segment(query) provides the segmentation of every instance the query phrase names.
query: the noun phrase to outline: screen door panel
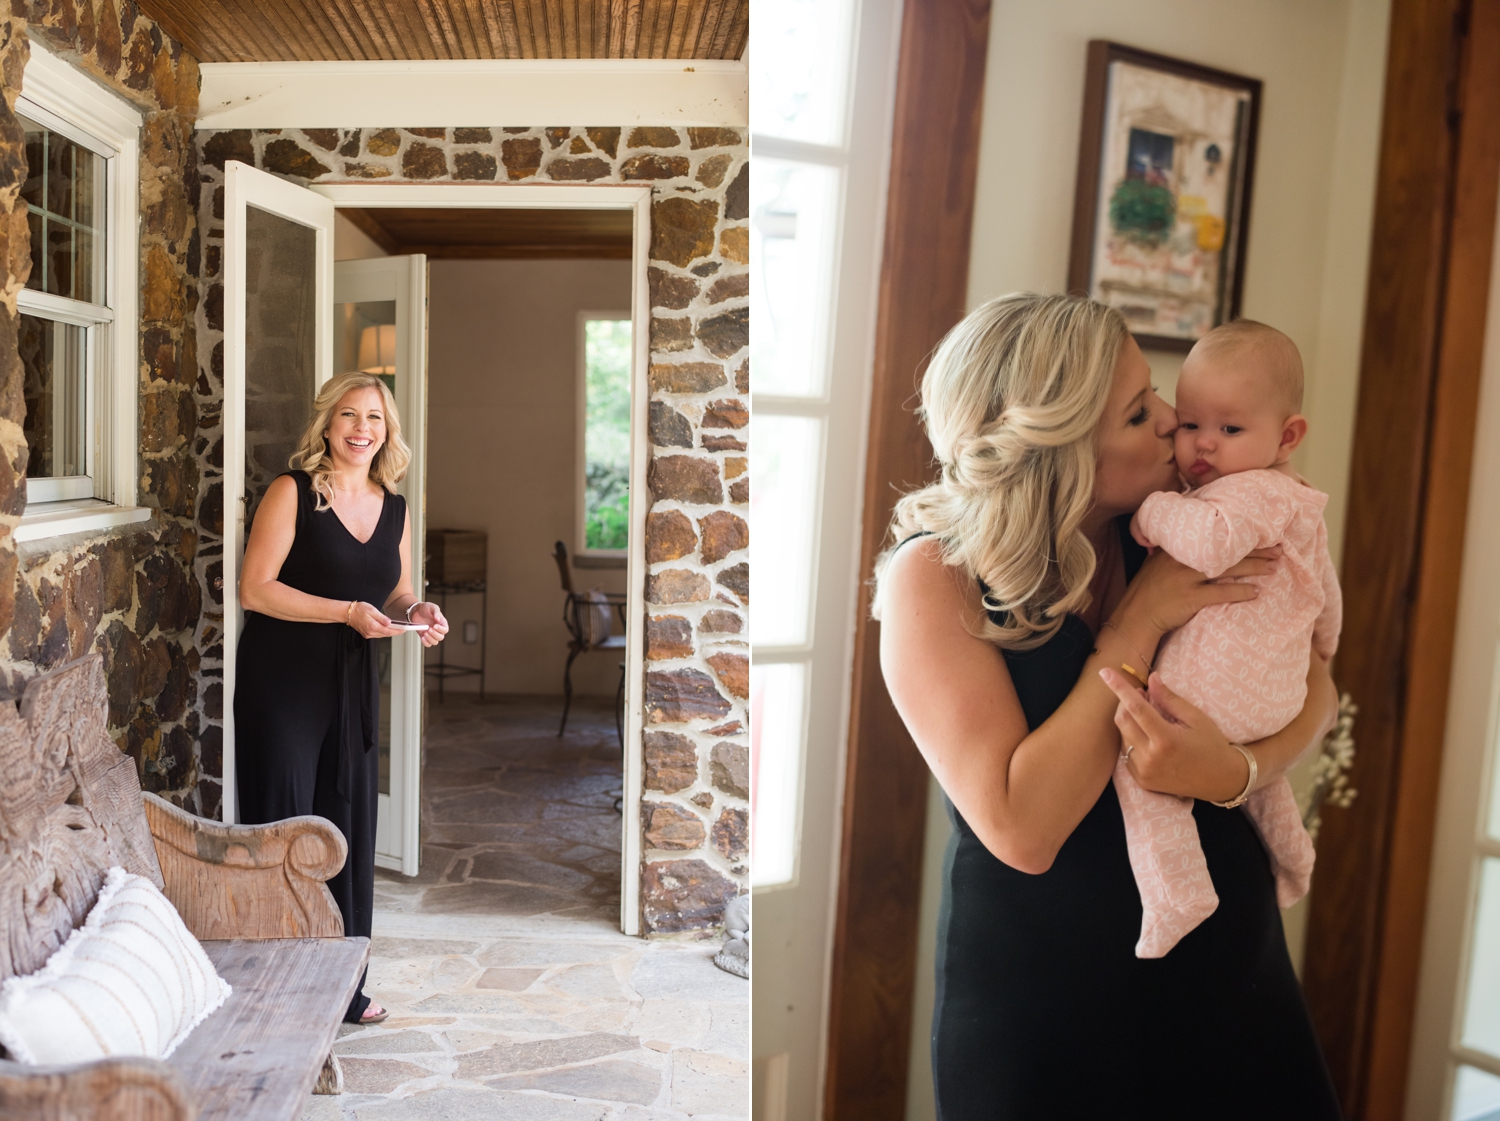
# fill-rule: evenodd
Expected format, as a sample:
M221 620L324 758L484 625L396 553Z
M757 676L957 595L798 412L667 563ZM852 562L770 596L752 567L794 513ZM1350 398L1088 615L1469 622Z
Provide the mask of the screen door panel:
M315 392L330 375L332 363L331 301L334 206L323 197L234 160L225 167L224 264L224 523L222 595L225 685L223 818L228 823L238 820L233 700L239 636L243 620L237 593L244 547L255 510L273 479L288 469L288 460L309 420Z

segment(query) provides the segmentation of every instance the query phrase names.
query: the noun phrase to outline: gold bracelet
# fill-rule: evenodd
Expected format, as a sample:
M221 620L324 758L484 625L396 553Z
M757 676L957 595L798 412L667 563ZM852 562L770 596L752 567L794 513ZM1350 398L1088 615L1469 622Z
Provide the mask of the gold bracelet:
M1142 657L1142 661L1145 668L1145 676L1138 672L1130 665L1122 663L1122 668L1128 672L1145 687L1149 687L1148 678L1152 669L1150 660ZM1106 621L1101 626L1101 631L1106 628L1113 629L1126 641L1128 646L1139 656L1140 652L1120 628L1111 621Z
M352 626L352 613L358 601L350 601L349 606L346 611L345 624Z
M1237 797L1227 802L1214 802L1210 800L1214 805L1229 809L1237 808L1246 802L1255 788L1258 776L1258 765L1254 755L1242 745L1237 743L1232 743L1228 745L1238 751L1247 761L1249 768L1248 778L1245 787Z

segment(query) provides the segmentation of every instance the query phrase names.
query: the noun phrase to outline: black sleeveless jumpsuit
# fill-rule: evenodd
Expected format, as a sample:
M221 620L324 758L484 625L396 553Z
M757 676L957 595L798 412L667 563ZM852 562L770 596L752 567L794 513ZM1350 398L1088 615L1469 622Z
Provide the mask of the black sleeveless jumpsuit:
M291 622L247 610L238 650L234 705L240 821L249 825L314 813L333 822L348 841L348 859L328 885L342 914L346 936L371 936L374 854L378 785L379 687L373 643L345 624ZM358 542L330 507L318 512L308 474L292 471L299 492L295 538L277 578L288 586L321 598L364 601L382 609L401 578L399 547L405 526L405 498L387 492L379 521L368 542ZM356 1023L369 1003L362 980L345 1018Z
M953 833L945 855L944 890L939 920L932 1050L938 1117L947 1121L1338 1121L1339 1108L1286 948L1268 858L1245 813L1197 801L1193 812L1219 902L1218 910L1160 960L1139 960L1133 955L1143 911L1127 857L1123 820L1113 784L1107 782L1097 802L1065 842L1050 869L1041 875L1022 874L993 857L949 802ZM1094 645L1084 621L1070 615L1056 636L1034 651L1004 654L1030 730L1056 711L1075 684ZM1145 557L1120 521L1128 577L1133 578Z

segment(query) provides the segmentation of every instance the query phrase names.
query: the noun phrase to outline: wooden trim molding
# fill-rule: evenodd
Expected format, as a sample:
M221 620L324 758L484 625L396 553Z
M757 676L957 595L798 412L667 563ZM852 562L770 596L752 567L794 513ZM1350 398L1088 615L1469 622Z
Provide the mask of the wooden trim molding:
M869 618L868 579L883 545L896 496L929 481L931 452L913 411L914 392L929 352L965 313L985 68L988 51L990 0L912 0L903 9L865 480L860 566L861 586L856 636L839 882L832 957L824 1117L829 1121L900 1121L905 1112L928 772L886 693L879 662L879 626Z
M1500 68L1484 62L1500 56L1500 0L1394 0L1344 557L1345 622L1335 677L1359 704L1353 807L1325 815L1304 965L1305 993L1347 1115L1359 1121L1399 1121L1403 1109L1431 858L1462 557L1500 172Z

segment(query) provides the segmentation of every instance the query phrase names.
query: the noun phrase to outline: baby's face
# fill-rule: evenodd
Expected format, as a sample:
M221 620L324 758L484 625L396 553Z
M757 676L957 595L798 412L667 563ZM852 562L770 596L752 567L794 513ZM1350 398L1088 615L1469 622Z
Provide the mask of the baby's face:
M1283 426L1288 417L1270 378L1261 376L1252 366L1236 370L1213 369L1207 360L1192 355L1184 366L1177 386L1176 403L1179 425L1173 436L1178 469L1193 487L1200 487L1224 475L1275 466L1280 460Z

